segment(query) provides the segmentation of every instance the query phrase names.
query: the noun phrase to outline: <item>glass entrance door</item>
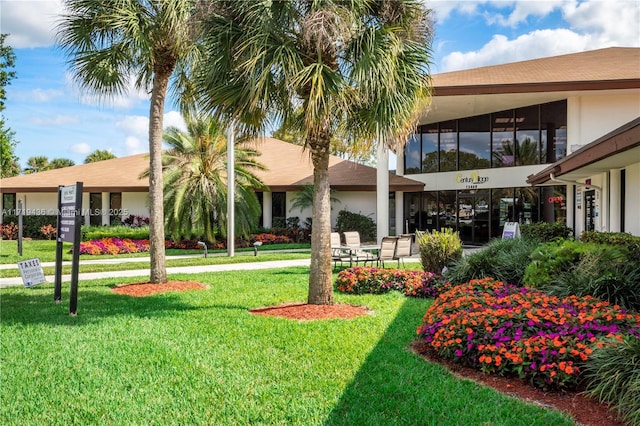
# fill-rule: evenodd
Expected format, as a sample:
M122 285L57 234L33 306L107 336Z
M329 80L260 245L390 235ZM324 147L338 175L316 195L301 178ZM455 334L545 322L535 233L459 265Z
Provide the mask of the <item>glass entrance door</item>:
M461 240L466 244L483 244L489 242L489 222L490 200L490 194L486 193L467 193L461 192L458 194L457 211L457 228L459 232Z

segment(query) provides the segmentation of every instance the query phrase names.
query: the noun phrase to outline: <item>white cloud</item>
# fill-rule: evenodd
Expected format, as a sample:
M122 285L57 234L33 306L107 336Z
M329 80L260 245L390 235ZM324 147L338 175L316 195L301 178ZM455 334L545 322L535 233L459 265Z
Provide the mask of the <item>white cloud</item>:
M76 143L69 148L71 152L78 154L86 155L87 154L91 151L91 148L89 144L85 143Z
M148 152L148 148L143 141L137 138L132 136L128 136L125 140L125 148L127 155L132 155L141 153Z
M42 117L40 116L31 118L31 122L37 125L46 126L60 126L77 123L79 122L79 116L65 115L59 114L54 116L46 117Z
M542 1L526 1L508 2L508 4L504 2L494 2L491 4L505 7L513 5L513 10L506 17L502 14L486 12L483 14L488 24L497 24L503 26L515 28L519 24L526 21L531 17L540 18L548 15L558 8L567 3L566 0L546 0Z
M53 45L55 36L55 27L63 8L60 0L2 0L0 5L1 9L0 18L0 28L2 28L2 33L10 34L6 43L15 49L24 48L44 47Z
M165 129L169 127L175 127L184 132L188 131L187 130L186 124L183 117L179 112L175 111L170 111L165 114L163 120L163 126Z
M115 127L122 132L126 134L132 134L137 137L148 138L148 128L149 124L148 117L142 116L126 116L122 120L115 122Z
M42 89L38 88L31 91L29 95L29 98L31 101L43 103L48 102L54 99L64 96L64 92L60 90L52 89Z
M454 51L442 59L438 72L445 72L551 56L617 46L640 46L640 3L636 0L591 0L579 2L572 0L563 2L553 1L532 1L516 2L512 13L500 23L506 25L514 25L527 19L527 16L542 16L561 6L563 19L567 22L560 22L557 28L541 29L517 36L511 39L504 35L497 34L487 43L478 50L466 52Z

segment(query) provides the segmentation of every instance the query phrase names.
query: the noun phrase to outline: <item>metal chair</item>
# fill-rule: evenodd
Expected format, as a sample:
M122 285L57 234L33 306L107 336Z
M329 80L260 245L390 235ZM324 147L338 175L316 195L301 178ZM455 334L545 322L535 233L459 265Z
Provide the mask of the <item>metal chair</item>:
M397 243L398 237L388 236L382 238L380 249L378 252L378 256L377 263L378 266L382 265L383 269L385 267L384 262L387 261L395 260L396 250Z
M334 268L337 268L337 263L340 262L341 267L343 264L343 262L347 261L351 264L351 258L350 253L346 252L341 248L342 246L339 232L331 232L331 242L332 260L334 263Z
M349 247L351 253L352 261L358 262L362 262L366 265L367 261L372 263L377 260L377 256L375 256L370 252L358 249L361 247L360 236L358 231L344 231L343 234L345 238L345 246Z
M400 268L400 263L402 260L402 265L404 269L404 258L412 255L412 234L404 234L397 238L396 248L396 252L393 260L398 260L398 268Z

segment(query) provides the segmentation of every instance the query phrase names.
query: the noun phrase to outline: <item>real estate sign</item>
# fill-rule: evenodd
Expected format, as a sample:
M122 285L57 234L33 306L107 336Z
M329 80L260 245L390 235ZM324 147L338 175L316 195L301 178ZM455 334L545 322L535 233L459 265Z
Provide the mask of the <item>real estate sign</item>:
M506 222L504 226L502 235L502 239L509 239L518 238L521 236L520 231L519 223L517 222Z
M56 265L54 295L54 302L61 303L62 260L63 242L71 242L73 245L72 267L70 297L70 315L75 316L77 313L77 302L78 280L79 258L80 242L82 198L83 186L83 182L78 182L74 185L66 186L60 186L58 193L58 231L56 247Z

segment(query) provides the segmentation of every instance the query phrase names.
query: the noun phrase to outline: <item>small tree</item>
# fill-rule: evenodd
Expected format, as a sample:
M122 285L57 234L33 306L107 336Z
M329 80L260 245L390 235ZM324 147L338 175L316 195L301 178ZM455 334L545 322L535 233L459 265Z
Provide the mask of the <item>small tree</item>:
M85 159L84 162L85 164L95 162L112 159L117 158L114 154L107 150L103 150L97 149L89 154Z
M420 249L421 263L424 271L432 272L437 274L441 274L444 268L449 266L462 257L462 244L458 232L454 232L452 228L444 228L440 231L434 230L432 232L416 233L417 241Z

